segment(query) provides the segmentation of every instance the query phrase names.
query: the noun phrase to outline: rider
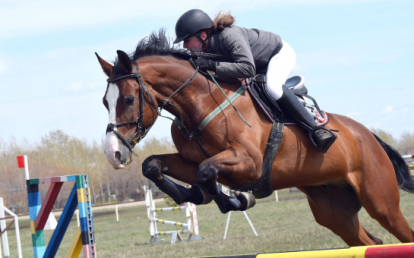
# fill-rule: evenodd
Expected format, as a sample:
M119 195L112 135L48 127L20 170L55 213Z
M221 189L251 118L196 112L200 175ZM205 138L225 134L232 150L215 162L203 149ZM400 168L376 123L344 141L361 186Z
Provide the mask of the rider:
M233 25L235 20L230 13L223 14L220 12L213 21L206 13L198 9L193 9L184 13L178 20L175 27L176 37L174 44L184 41L183 47L195 52L203 52L219 54L230 58L234 62L219 62L201 58L195 59L195 64L202 70L214 71L219 77L234 78L252 78L258 73L266 73L267 81L267 91L281 109L297 121L299 125L307 131L314 143L321 152L325 152L336 139L336 135L322 127L318 126L310 114L290 90L286 88L284 84L296 61L296 54L289 44L282 40L280 36L270 32L256 29L249 29Z

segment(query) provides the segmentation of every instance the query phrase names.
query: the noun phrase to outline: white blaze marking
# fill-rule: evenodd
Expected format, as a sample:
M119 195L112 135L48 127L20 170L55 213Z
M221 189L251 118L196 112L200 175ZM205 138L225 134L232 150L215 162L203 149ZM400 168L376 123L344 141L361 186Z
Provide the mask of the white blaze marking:
M106 98L107 104L108 102L109 114L109 123L116 123L116 106L119 96L119 89L117 85L112 83L110 84L109 84L107 93Z
M105 151L106 155L109 162L114 166L120 166L119 161L115 157L115 152L120 151L120 142L117 136L112 132L106 134ZM105 98L108 104L109 116L109 123L116 124L116 107L119 96L119 87L115 84L111 83L108 87L108 90ZM114 130L118 130L115 127Z

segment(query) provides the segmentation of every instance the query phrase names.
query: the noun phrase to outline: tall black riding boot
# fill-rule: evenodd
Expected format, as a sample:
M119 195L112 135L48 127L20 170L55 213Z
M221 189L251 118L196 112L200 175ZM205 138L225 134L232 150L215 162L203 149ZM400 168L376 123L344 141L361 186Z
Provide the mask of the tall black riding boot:
M336 139L336 135L329 130L323 127L317 125L314 119L311 115L293 93L287 88L283 85L283 94L281 98L276 101L276 102L284 113L290 116L303 128L308 132L312 143L320 152L325 153L330 147Z

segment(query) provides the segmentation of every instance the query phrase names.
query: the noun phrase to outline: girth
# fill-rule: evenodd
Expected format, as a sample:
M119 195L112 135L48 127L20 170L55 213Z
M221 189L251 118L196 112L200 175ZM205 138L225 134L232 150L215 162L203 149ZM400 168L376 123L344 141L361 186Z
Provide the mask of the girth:
M269 137L262 165L261 178L257 181L248 181L245 185L238 187L233 187L233 189L243 191L252 191L253 195L257 198L264 198L272 194L274 190L271 181L271 177L272 167L282 139L283 133L284 124L278 121L274 121Z

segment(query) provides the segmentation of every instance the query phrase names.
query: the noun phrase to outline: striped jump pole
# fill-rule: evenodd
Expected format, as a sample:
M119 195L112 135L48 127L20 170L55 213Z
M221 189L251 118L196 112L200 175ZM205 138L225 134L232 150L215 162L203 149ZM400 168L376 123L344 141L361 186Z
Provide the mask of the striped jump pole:
M149 243L156 243L162 241L157 237L160 235L172 235L171 244L175 243L177 238L182 242L182 238L180 234L189 234L188 241L202 239L199 235L198 224L197 219L196 206L191 203L185 203L185 205L174 207L156 208L155 204L153 199L151 190L144 188L145 192L145 198L147 210L147 214L149 219L149 224L150 233L151 237ZM156 217L156 212L178 211L185 210L186 214L187 223L183 223L179 222L160 219ZM162 231L158 231L157 223L176 226L184 228L185 229L180 230Z
M92 258L96 257L93 220L88 175L86 174L54 177L29 179L28 170L26 166L26 180L29 204L30 224L34 256L36 258L45 257L47 258L55 256L60 245L77 206L79 210L80 225L67 255L67 257L78 257L82 251L85 258ZM62 187L64 182L74 182L74 185L47 247L45 243L44 232L45 225L58 195ZM39 183L51 183L42 203L40 199ZM27 164L27 156L18 156L18 163L20 169L22 165Z
M225 256L215 256L213 257L240 258L410 258L414 257L414 244L410 243L410 244L385 245L353 247L348 248L334 249L323 250L307 251L297 251L289 252L271 253L257 254L247 255Z

